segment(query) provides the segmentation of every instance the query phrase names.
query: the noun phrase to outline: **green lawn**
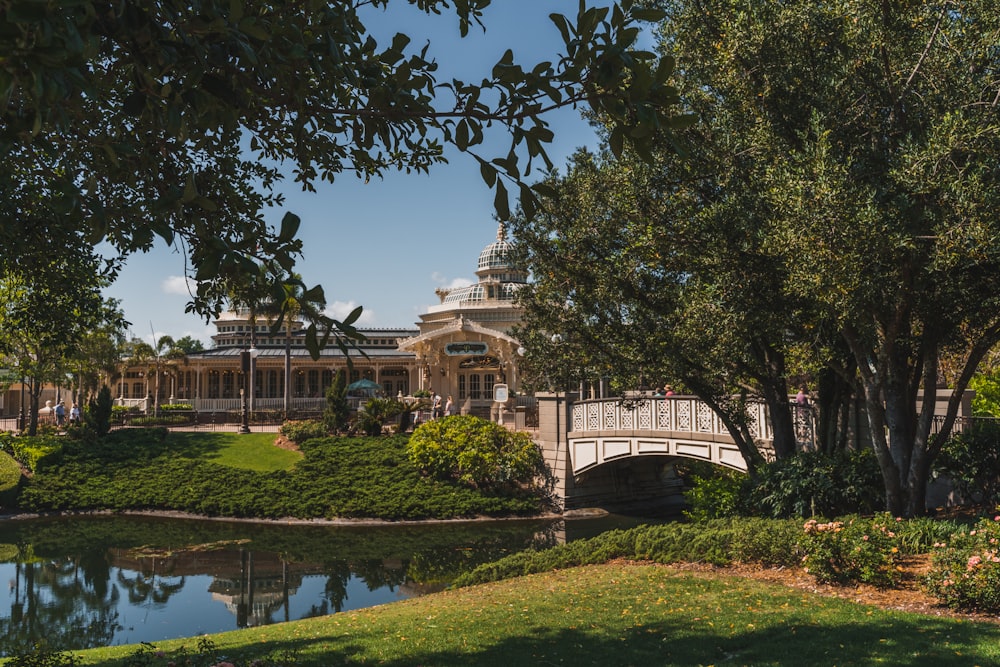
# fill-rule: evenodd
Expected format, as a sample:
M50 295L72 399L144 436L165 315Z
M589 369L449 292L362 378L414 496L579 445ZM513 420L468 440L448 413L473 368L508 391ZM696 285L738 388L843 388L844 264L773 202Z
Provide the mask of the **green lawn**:
M611 564L567 569L446 592L369 609L215 635L212 658L224 656L241 667L254 659L296 653L295 666L380 665L470 665L508 667L515 665L680 665L836 665L840 667L878 665L984 665L1000 663L1000 626L887 611L753 581L727 577L701 578L665 566ZM119 647L81 652L82 665L123 666L136 647ZM163 667L181 645L195 653L198 640L188 639L157 644L167 655L144 664ZM208 656L191 664L213 664Z
M198 433L185 432L173 432L168 436L179 455L230 467L262 472L271 472L291 469L303 458L299 451L291 451L273 446L278 434L272 433L255 433L243 434L228 432Z

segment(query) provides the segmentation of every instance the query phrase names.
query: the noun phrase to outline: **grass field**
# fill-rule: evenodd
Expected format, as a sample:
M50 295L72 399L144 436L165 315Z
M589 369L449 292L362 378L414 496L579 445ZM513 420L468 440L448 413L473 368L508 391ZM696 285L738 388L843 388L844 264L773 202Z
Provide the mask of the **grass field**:
M190 664L209 665L223 658L241 666L259 658L295 655L294 661L276 663L321 667L364 664L402 665L468 665L508 667L515 665L678 665L835 665L839 666L902 665L937 667L944 665L991 665L1000 663L1000 626L888 611L763 583L724 576L700 577L667 566L614 564L569 569L446 592L369 609L211 636L217 650ZM82 665L124 666L137 647L120 647L81 652ZM147 664L166 665L180 645L193 654L198 640L188 638L155 646L167 654Z
M281 470L290 470L302 457L301 452L282 449L274 446L277 433L255 433L243 434L228 432L198 433L182 432L172 432L170 437L178 451L179 455L230 467L261 472L271 472Z

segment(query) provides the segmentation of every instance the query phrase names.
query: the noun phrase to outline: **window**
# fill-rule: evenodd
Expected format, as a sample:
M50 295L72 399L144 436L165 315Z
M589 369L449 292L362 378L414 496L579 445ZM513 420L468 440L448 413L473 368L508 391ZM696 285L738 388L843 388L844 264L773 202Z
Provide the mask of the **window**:
M466 379L465 375L459 375L458 380L458 390L459 400L464 400L466 397Z
M493 391L493 387L495 383L495 374L486 374L483 376L484 382L484 397L492 399Z
M480 385L480 378L479 374L471 374L468 376L469 384L469 396L475 400L481 398Z

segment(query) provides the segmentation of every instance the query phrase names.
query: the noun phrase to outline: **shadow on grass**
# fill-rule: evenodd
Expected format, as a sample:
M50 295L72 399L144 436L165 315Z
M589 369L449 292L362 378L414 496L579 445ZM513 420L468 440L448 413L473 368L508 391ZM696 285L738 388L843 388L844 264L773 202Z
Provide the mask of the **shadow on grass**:
M554 631L538 630L490 644L478 644L475 622L448 637L449 643L464 648L420 649L420 637L358 637L267 641L268 656L296 655L291 663L299 667L326 667L374 662L392 667L411 667L415 665L509 667L516 665L560 664L571 665L639 665L686 666L704 664L763 665L858 665L884 664L926 667L997 664L1000 653L1000 629L987 625L876 612L869 618L859 606L862 621L814 626L806 614L765 628L719 628L711 626L711 619L695 619L697 623L667 621L628 629L614 636L595 630L559 629ZM218 654L243 666L264 654L219 650ZM96 663L108 667L126 667L127 659Z

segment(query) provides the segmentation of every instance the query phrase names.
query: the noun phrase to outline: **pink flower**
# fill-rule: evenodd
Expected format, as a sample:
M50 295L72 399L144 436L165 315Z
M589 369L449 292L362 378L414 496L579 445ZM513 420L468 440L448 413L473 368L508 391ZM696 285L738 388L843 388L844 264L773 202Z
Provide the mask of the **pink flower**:
M972 570L982 562L982 559L977 555L973 555L968 559L967 566L967 570L970 571Z

